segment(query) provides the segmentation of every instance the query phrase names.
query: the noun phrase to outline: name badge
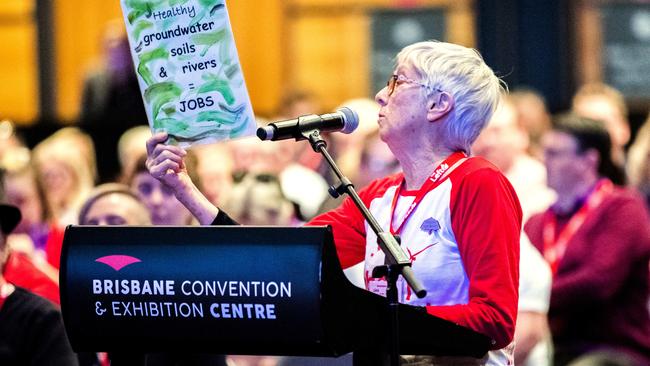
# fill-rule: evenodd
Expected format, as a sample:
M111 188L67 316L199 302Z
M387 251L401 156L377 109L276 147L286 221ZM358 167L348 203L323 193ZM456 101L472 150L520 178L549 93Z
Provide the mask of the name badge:
M387 282L383 279L370 279L367 285L367 289L371 292L384 297L386 296L387 288Z

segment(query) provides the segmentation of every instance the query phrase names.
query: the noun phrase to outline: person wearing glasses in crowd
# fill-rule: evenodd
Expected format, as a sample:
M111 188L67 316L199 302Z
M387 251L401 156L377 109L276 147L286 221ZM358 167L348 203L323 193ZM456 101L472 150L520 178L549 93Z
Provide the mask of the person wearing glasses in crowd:
M481 359L467 358L452 361L468 365L512 365L513 346L512 342L517 314L519 265L519 242L522 214L518 199L510 183L497 168L484 159L471 156L470 147L493 113L504 90L503 84L475 50L449 43L426 41L407 46L398 55L395 69L387 84L375 97L380 106L378 117L379 134L399 161L404 172L376 180L360 192L361 198L385 230L400 235L402 248L410 255L414 272L428 291L424 299L415 297L401 277L398 283L400 302L421 308L430 314L479 332L491 339L491 350ZM376 244L376 238L351 200L347 197L338 208L315 217L309 224L332 226L338 256L344 268L363 263L366 290L384 295L386 284L385 279L371 278L370 274L375 266L384 265L384 255ZM157 133L147 142L148 158L147 164L151 173L174 191L178 199L186 205L202 224L236 224L226 213L210 203L199 191L188 176L183 161L186 152L178 146L165 145L166 133ZM429 365L452 362L448 357L428 356L402 356L403 364Z
M557 200L548 210L532 217L526 222L525 229L531 241L543 254L551 268L553 276L549 314L549 320L554 346L554 366L633 366L650 365L650 313L648 308L650 248L650 220L643 200L637 192L623 187L626 178L610 153L614 145L605 123L576 115L567 115L553 121L552 129L543 136L542 143L549 186L557 192Z

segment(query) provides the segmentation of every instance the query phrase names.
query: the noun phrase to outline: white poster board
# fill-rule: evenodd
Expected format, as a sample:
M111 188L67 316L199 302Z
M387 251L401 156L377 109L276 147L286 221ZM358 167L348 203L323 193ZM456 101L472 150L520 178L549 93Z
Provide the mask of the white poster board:
M254 135L256 127L253 112L237 53L226 6L224 0L121 0L132 55L150 126L153 132L166 131L170 137L169 143L187 147L195 144L219 141Z

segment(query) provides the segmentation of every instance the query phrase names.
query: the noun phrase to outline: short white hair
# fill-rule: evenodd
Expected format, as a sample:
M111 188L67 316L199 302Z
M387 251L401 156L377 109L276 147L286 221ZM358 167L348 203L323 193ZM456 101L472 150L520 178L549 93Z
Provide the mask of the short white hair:
M498 105L501 95L506 92L506 86L485 63L480 54L474 49L454 44L436 41L425 41L410 45L401 50L397 57L397 64L411 66L418 75L420 81L429 86L428 91L441 90L453 95L455 106L447 125L447 135L450 144L449 148L464 151L469 154L471 145L486 125Z

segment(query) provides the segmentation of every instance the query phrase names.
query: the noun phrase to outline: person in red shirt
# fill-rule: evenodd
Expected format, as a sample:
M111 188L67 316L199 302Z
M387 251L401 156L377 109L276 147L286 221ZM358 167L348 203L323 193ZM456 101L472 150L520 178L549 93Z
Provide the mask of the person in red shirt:
M568 115L554 121L552 129L542 139L549 186L557 192L557 201L545 212L534 216L525 224L525 230L533 243L542 253L551 266L553 274L549 320L555 348L555 365L606 365L637 366L650 364L650 315L648 309L650 245L650 220L643 201L637 192L622 187L624 176L611 159L611 140L602 122L572 115Z
M400 278L398 284L399 302L421 307L430 314L466 327L490 337L492 349L483 359L466 358L452 361L435 357L404 357L406 364L426 365L456 362L466 365L512 365L513 337L517 313L519 268L519 242L522 212L516 194L508 181L496 167L482 158L471 157L470 147L493 113L503 93L502 83L475 50L449 43L430 41L407 46L397 55L397 62L386 86L377 93L379 134L400 163L404 172L376 180L358 194L385 230L401 236L402 248L410 255L415 275L422 281L429 294L419 300ZM369 291L384 295L386 280L369 276L375 266L384 264L383 252L377 249L376 236L348 197L339 208L316 217L309 223L315 225L331 225L339 259L345 268L362 267L365 287ZM165 144L167 133L157 133L147 142L148 156L147 165L152 176L160 179L203 225L234 223L229 217L201 194L188 176L183 161L186 152L179 147Z
M79 364L76 356L73 352L66 336L61 315L57 307L49 301L13 283L2 274L6 271L5 264L7 257L7 246L6 237L16 226L19 222L21 217L20 212L15 206L0 204L0 268L4 270L0 272L0 365L49 365L72 366Z

